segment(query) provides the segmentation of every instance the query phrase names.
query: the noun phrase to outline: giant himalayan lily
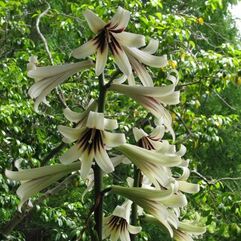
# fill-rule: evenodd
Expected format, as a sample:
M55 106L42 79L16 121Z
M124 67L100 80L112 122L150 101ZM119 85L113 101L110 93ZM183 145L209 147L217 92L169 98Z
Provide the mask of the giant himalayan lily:
M28 92L31 98L35 99L34 109L38 112L38 107L41 102L43 102L47 104L46 97L52 90L71 76L80 71L89 68L93 66L93 62L89 60L76 63L72 63L61 65L41 67L36 67L37 61L37 56L32 56L29 60L27 67L28 72L27 75L35 80L35 82L30 88Z
M170 105L174 105L179 103L179 98L180 92L174 90L176 84L173 84L161 87L151 87L135 86L131 86L120 84L111 84L110 89L126 95L130 97L135 100L142 105L148 110L156 117L162 119L164 124L174 137L175 136L172 127L172 118L170 114L163 106Z
M160 186L165 187L169 187L174 180L171 171L169 167L173 167L177 166L182 163L182 158L178 155L171 153L162 152L158 152L153 150L149 150L129 144L124 144L115 148L120 151L133 163L144 173L155 186L156 188L160 188Z
M168 230L171 236L173 237L173 231L172 226L176 228L178 227L178 219L174 213L175 212L170 212L169 208L176 208L183 207L187 205L187 201L185 195L181 194L182 193L176 194L173 193L173 188L165 190L158 190L143 188L138 188L134 187L130 188L112 185L112 191L115 193L125 197L131 200L144 209L146 213L150 214L159 220Z
M114 167L107 153L106 149L118 146L125 143L125 135L120 133L113 133L105 131L107 130L115 130L118 126L116 120L108 119L104 118L104 114L90 111L87 119L86 126L82 127L71 128L64 126L59 126L58 128L60 132L64 137L64 141L69 142L75 142L74 146L71 147L64 155L60 157L61 163L68 164L80 158L82 163L80 173L82 178L86 178L90 171L93 160L94 159L99 166L104 172L109 173L114 171Z
M186 148L182 144L179 151L176 151L175 145L170 145L168 141L163 140L162 142L160 141L164 134L164 130L160 125L154 129L149 136L143 129L133 128L134 137L140 147L149 150L156 150L157 153L160 153L164 156L179 157L180 162L176 163L176 167L179 167L184 170L182 175L175 180L172 176L171 169L167 167L160 161L151 161L146 158L142 158L135 154L139 152L139 148L132 146L125 145L118 148L142 171L155 186L157 188L161 186L166 187L171 183L175 183L175 187L176 191L180 191L188 193L195 193L199 192L199 185L187 182L186 181L188 177L190 172L187 166L188 162L184 160L180 159L186 152Z
M206 228L202 226L192 223L189 221L185 220L181 222L180 221L178 228L179 229L174 230L174 240L179 241L193 241L193 238L191 237L195 236L195 237L199 235L203 234L206 232Z
M112 241L116 241L119 239L122 241L130 241L130 234L136 234L140 232L141 231L141 227L133 226L129 224L132 201L128 200L127 200L120 206L116 207L111 215L107 217L104 217L104 221L103 232L104 233L103 238L104 239L110 236L110 240Z
M128 77L132 72L132 68L128 57L125 51L125 48L129 48L133 51L128 54L134 56L142 62L142 59L145 59L144 63L151 66L155 67L159 67L163 66L166 61L166 57L162 57L154 56L148 53L149 52L143 53L137 49L145 45L145 37L142 35L130 33L124 31L128 24L130 17L130 12L120 7L119 6L116 13L108 23L105 22L96 15L90 10L85 10L84 15L90 28L96 36L92 39L76 49L72 53L73 57L78 58L84 58L93 54L96 53L96 75L100 75L104 70L105 65L107 61L108 55L108 51L110 50L113 56L115 62L123 73Z
M63 177L72 172L80 169L80 162L78 161L79 162L75 162L68 165L59 164L30 169L22 169L18 171L14 171L8 170L5 171L5 175L10 179L18 181L22 182L21 183L21 184L17 190L17 195L20 197L21 201L19 205L19 210L21 210L21 208L25 201L26 201L33 195L47 187L56 182Z
M134 74L132 73L128 76L123 75L121 78L115 80L114 82L119 84L124 82L127 77L128 81L128 85L135 85L135 75L139 78L143 86L154 86L152 78L148 72L144 65L160 68L166 66L168 62L167 60L167 56L166 55L159 57L153 56L153 55L157 50L159 45L159 41L157 40L151 39L148 44L148 45L143 48L139 49L134 47L124 47L124 49L130 62L131 66L133 70ZM158 62L154 62L155 57L156 58L160 59L159 60Z

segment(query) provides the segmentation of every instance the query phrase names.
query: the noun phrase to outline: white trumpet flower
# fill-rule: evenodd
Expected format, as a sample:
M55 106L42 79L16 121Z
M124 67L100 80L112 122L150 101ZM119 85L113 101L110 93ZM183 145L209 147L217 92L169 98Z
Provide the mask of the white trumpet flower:
M36 66L37 62L37 56L33 56L29 58L29 63L27 66L28 71L27 75L35 80L35 82L29 89L28 93L32 99L35 99L34 109L38 112L38 107L41 102L48 104L46 97L52 90L71 76L78 72L93 66L93 62L89 60L80 62L54 66L38 67Z
M167 56L165 55L158 57L160 56L153 56L153 55L157 50L159 45L159 41L157 40L151 39L148 44L148 45L141 49L127 47L123 47L129 59L133 72L129 76L125 76L125 75L121 78L114 81L116 83L120 83L118 84L125 82L126 78L128 79L128 84L131 85L135 85L135 75L139 78L143 86L147 86L152 87L154 86L152 78L145 67L145 65L153 67L160 68L166 66L168 62L167 60Z
M21 202L18 206L19 210L21 210L22 205L33 195L47 187L56 182L63 177L72 172L80 169L80 162L78 161L79 162L75 162L68 165L59 164L30 169L22 169L18 171L14 171L8 170L5 171L5 175L10 179L18 181L22 182L21 183L21 184L17 190L17 194L20 198Z
M175 90L175 84L173 84L161 87L151 87L135 86L131 86L120 84L111 84L110 89L115 91L126 95L135 100L152 113L156 117L162 119L165 126L171 133L174 136L173 128L171 127L172 123L172 118L170 114L163 106L170 105L174 105L179 103L179 98L180 92Z
M195 237L199 235L203 234L206 232L206 228L202 226L192 223L189 221L183 221L179 223L179 225L178 229L174 230L174 240L179 241L193 241L193 236Z
M130 241L130 234L136 234L140 232L142 228L136 226L130 225L130 217L132 201L128 200L121 205L122 206L117 206L113 212L110 216L104 218L103 234L104 232L103 239L104 239L110 236L110 240L112 241L116 241L119 239L122 241Z
M85 10L84 15L90 28L96 36L92 39L76 49L72 53L73 57L78 58L84 58L95 53L96 53L96 75L100 75L104 70L105 65L107 61L108 55L108 51L110 50L116 63L121 71L126 75L130 75L132 71L130 63L128 58L124 50L124 47L133 47L137 48L141 47L145 45L145 39L143 35L135 34L124 31L128 24L130 17L130 12L120 7L119 6L116 13L108 23L105 22L96 15L90 10Z
M71 128L64 126L59 126L58 128L60 132L64 137L63 141L71 142L75 142L74 146L71 147L64 155L60 157L61 163L67 164L72 162L80 158L81 162L81 168L80 173L82 178L86 178L90 171L93 160L94 159L99 166L104 172L109 173L114 171L114 167L108 155L106 150L109 148L115 147L125 143L125 135L121 133L112 133L105 130L112 130L118 127L116 120L108 119L104 118L104 114L90 111L86 122L86 126L82 127Z
M173 230L171 226L178 226L178 219L176 218L174 213L170 212L169 208L176 208L183 207L187 205L187 201L185 195L181 194L182 193L176 194L173 193L173 188L165 190L158 190L143 188L134 188L136 187L129 188L112 185L112 191L117 194L121 195L129 199L134 202L145 210L145 212L153 216L163 224L168 230L171 236L173 237Z
M164 187L168 187L174 180L171 171L169 167L177 166L182 163L181 157L177 155L172 153L160 152L149 150L129 144L125 144L115 148L120 151L133 163L143 172L154 185L155 187L160 189L160 186Z

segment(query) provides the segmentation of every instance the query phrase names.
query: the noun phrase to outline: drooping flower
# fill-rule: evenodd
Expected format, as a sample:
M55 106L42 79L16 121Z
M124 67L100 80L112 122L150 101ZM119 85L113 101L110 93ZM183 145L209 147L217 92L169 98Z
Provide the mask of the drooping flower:
M124 134L120 133L112 133L105 130L115 130L118 126L116 120L108 119L104 118L104 114L90 111L85 126L72 128L64 126L59 126L58 128L60 132L64 137L63 141L71 142L75 142L74 146L71 147L64 155L60 157L61 163L67 164L72 162L80 158L81 162L81 168L80 173L82 178L86 178L90 171L93 160L94 159L99 166L104 172L109 173L114 171L114 167L107 153L107 148L111 148L125 143L125 138Z
M156 150L161 149L161 144L162 146L161 140L164 135L165 131L165 128L162 126L157 126L157 127L153 129L153 131L149 134L148 134L142 129L137 128L135 127L133 128L133 132L136 143L137 141L138 146L148 150Z
M27 67L28 73L27 73L29 77L34 79L35 83L31 86L28 92L31 98L35 99L34 109L38 112L38 107L41 102L48 104L46 97L52 90L71 76L80 71L89 68L93 66L93 62L89 60L80 62L54 66L38 67L36 66L37 62L37 56L32 56L29 60Z
M199 235L203 234L206 232L206 228L202 226L192 223L189 221L186 220L179 223L178 229L174 229L174 240L179 241L193 241L193 236L195 237Z
M174 133L172 127L172 118L170 114L163 106L170 105L174 105L179 103L179 98L180 92L175 90L175 83L162 87L151 87L135 86L131 86L120 84L111 84L110 89L126 95L130 97L135 100L148 110L156 117L162 119L165 126L171 133L174 137Z
M96 53L96 75L100 75L103 71L108 57L108 51L110 50L116 63L121 71L128 77L132 72L131 61L129 58L132 56L142 63L151 66L156 67L160 67L166 64L166 56L154 56L147 52L149 51L142 51L137 49L145 45L145 38L143 35L130 33L125 31L129 21L130 17L130 12L120 7L119 6L116 13L108 23L105 22L96 15L90 10L86 10L84 14L90 28L96 35L95 37L72 52L73 57L78 58L84 58L95 53ZM128 51L128 56L126 52L126 51Z
M185 195L180 193L176 194L173 193L173 188L165 190L158 190L143 188L137 188L135 187L129 188L112 185L112 191L117 194L121 195L131 200L144 209L146 213L150 214L159 220L168 230L171 236L173 237L173 231L172 226L178 228L178 218L175 213L169 210L169 208L177 208L186 206L187 202Z
M136 234L140 232L141 231L141 227L134 226L129 224L131 209L132 201L128 200L121 205L122 206L117 206L113 212L110 216L104 218L104 222L103 233L104 233L103 238L104 239L110 236L110 240L112 241L116 241L119 239L122 241L130 241L130 234Z
M171 171L169 167L177 166L182 163L182 158L178 155L171 153L159 151L149 150L129 144L126 144L116 147L120 151L133 163L142 171L144 175L146 175L156 188L160 189L160 187L169 187L170 184L174 182Z
M22 169L18 171L14 171L8 170L5 171L5 175L10 179L18 181L22 182L21 183L21 184L17 190L16 194L20 197L21 201L19 205L18 206L20 211L22 206L32 195L33 195L47 187L56 182L63 177L72 172L80 169L80 163L79 161L67 165L59 164L30 169Z
M151 39L148 44L148 45L141 49L136 48L132 47L124 47L124 49L129 59L133 72L129 76L125 76L125 75L120 79L114 82L119 84L124 82L127 77L128 81L128 85L135 85L135 75L139 78L143 86L147 86L152 87L154 86L152 78L145 67L145 65L153 67L160 68L166 66L168 62L166 57L168 56L164 55L160 57L153 56L153 55L157 50L159 45L159 41L157 40Z

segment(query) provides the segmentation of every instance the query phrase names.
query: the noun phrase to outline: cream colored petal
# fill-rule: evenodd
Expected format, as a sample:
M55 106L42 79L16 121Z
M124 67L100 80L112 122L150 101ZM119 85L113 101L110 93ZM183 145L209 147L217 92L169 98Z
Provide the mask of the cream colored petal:
M141 232L142 228L142 227L130 225L128 225L128 231L132 234L136 234L140 232Z
M150 39L150 40L147 46L141 49L143 51L150 54L154 54L157 50L159 45L159 41L154 39Z
M126 32L123 32L119 33L113 33L113 35L118 41L122 46L132 47L136 47L137 48L141 47L145 45L145 37L143 35L137 34Z
M42 190L50 185L54 183L69 173L63 172L62 173L58 173L54 175L46 176L36 179L22 183L16 192L19 197L20 197L21 201L19 205L18 206L19 210L21 210L21 207L25 201L26 201L33 195Z
M150 137L155 139L156 140L161 140L165 133L165 129L164 126L156 126L158 127L154 128L150 135Z
M114 185L113 184L112 189L113 192L123 196L135 202L142 207L144 207L148 199L148 202L157 201L161 201L165 200L173 195L173 190L170 189L166 190L159 190L143 188L135 187L123 187Z
M67 138L68 141L73 142L77 140L83 132L86 129L84 128L73 128L65 126L59 125L58 127L58 131L66 138Z
M123 74L122 76L114 80L113 83L120 84L124 83L125 82L127 78L126 75Z
M98 76L103 73L107 60L108 54L108 47L106 42L104 49L103 47L103 50L98 49L97 51L96 60L96 66L95 71L97 76Z
M85 11L84 14L83 14L88 23L89 26L92 31L93 32L97 34L97 33L105 27L106 23L94 13L90 10L89 9Z
M80 155L81 155L81 151L77 144L74 145L61 156L60 159L61 163L66 164L72 163L74 161L78 159L79 159Z
M155 56L143 51L136 48L130 47L128 47L128 52L140 62L145 64L146 65L153 67L159 68L164 67L168 64L167 57L166 55L160 56Z
M126 142L125 135L122 133L112 133L105 131L104 134L104 143L109 147L114 147L124 144Z
M44 78L52 76L55 76L65 72L72 71L70 72L74 71L77 72L82 70L93 66L94 65L92 61L88 60L86 61L84 61L76 63L72 63L61 65L52 66L38 67L34 70L32 70L28 71L28 76L32 78Z
M79 59L87 57L93 54L97 51L97 45L96 47L95 43L93 39L89 41L77 48L72 51L72 56L75 58Z
M116 28L114 29L119 29L123 30L127 27L130 17L130 12L126 10L119 6L116 13L115 14L110 21L112 27Z
M165 105L175 105L180 103L180 91L174 91L174 92L167 96L159 97L158 96L158 100Z
M114 171L114 167L107 153L104 149L100 150L95 154L95 160L99 167L106 173L110 173Z
M179 225L179 229L185 232L186 232L196 235L200 235L205 233L206 231L206 227L198 225L199 224L192 223L189 221L183 220Z
M134 127L133 130L134 137L136 142L138 142L141 138L146 137L149 135L142 129L141 129Z
M135 69L136 74L139 78L140 79L142 84L144 85L142 86L147 86L152 87L154 86L153 81L150 75L144 66L137 61L135 60L133 61L131 61L134 71Z
M105 114L101 113L90 111L88 117L86 125L89 128L91 128L100 130L104 130L104 115Z
M128 78L128 85L133 86L137 85L135 83L135 79L133 73L132 73L128 76L127 80ZM119 82L119 84L120 84L120 83Z
M122 72L127 76L128 76L132 73L132 69L130 63L126 54L123 50L119 50L117 54L116 52L113 56L114 59L117 65Z
M80 175L83 179L87 179L86 178L89 174L91 170L91 167L93 162L94 156L94 152L92 151L89 153L87 150L81 153L81 166Z
M13 171L7 170L5 171L5 175L10 179L18 181L28 180L40 178L44 176L53 175L63 172L71 172L79 169L80 167L80 163L78 162L74 162L76 163L68 164L70 165L57 164L49 166L45 166L37 168L27 169L22 169L19 171Z
M169 85L161 87L151 87L135 86L131 86L120 84L112 84L110 88L111 89L124 94L131 97L132 98L134 98L135 95L142 96L159 97L163 96L167 96L173 93L174 91L175 86L173 85Z
M125 228L126 229L122 229L120 233L120 241L131 241L130 238L130 236L128 230Z
M195 184L184 181L178 181L179 185L179 190L186 193L195 193L199 192L200 188L198 184Z
M113 130L118 128L118 125L117 120L113 119L110 119L104 118L104 129L107 130Z
M181 194L173 194L172 196L168 197L165 199L161 200L161 201L165 206L174 208L177 207L183 207L187 205L187 200L185 195Z

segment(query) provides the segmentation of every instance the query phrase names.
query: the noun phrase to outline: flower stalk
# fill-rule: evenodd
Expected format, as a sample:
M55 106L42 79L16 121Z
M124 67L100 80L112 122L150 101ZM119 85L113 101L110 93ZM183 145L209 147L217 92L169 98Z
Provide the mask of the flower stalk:
M99 240L102 240L102 235L103 215L103 198L102 194L103 182L103 173L100 167L96 164L95 163L94 170L94 190L95 200L98 200L98 204L94 212L95 224L95 229ZM99 89L98 108L98 112L100 113L104 113L105 101L106 93L107 89L104 84L104 78L103 74L98 77L99 81Z

